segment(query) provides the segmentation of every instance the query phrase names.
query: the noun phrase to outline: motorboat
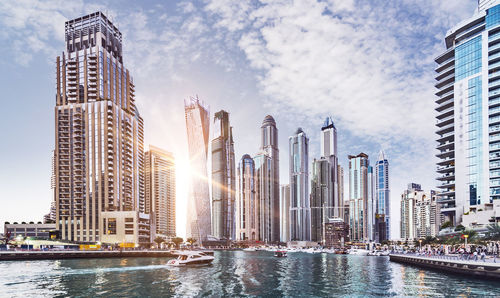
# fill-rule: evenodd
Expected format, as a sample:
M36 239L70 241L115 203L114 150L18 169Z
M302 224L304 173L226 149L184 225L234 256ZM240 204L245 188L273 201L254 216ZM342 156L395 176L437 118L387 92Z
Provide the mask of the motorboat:
M287 257L287 252L285 251L281 251L277 250L279 251L275 251L274 256L277 257Z
M349 254L352 255L367 256L370 252L369 250L356 248L352 248L349 250Z
M254 247L247 247L249 248L244 248L243 251L248 251L253 252L258 250Z
M214 256L207 255L206 253L199 251L185 251L187 252L183 252L179 253L177 258L169 261L167 264L173 266L181 266L199 264L210 264L214 260Z

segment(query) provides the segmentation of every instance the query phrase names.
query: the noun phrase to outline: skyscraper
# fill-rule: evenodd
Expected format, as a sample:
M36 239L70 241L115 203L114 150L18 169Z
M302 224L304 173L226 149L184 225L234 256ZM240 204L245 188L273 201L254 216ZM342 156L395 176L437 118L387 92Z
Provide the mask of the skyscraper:
M321 155L319 160L314 159L313 164L311 184L311 240L318 242L325 242L324 224L335 218L342 218L343 203L340 198L338 179L339 171L337 152L337 132L331 117L327 117L321 129L320 139Z
M274 242L278 242L280 237L280 227L279 204L280 193L279 166L278 132L275 120L272 116L268 115L264 119L261 128L261 146L260 150L266 154L270 159L270 164L269 169L270 173L269 180L269 200L270 224L268 228L269 232L269 237L267 237L268 241ZM256 169L257 167L257 160L256 162Z
M298 128L294 135L289 137L289 151L290 155L289 159L290 173L290 237L291 241L311 241L311 215L309 191L308 158L308 138L301 128Z
M255 181L255 164L253 159L246 153L241 159L238 165L237 174L237 186L236 231L236 240L251 240L253 241L260 240L260 208L255 189L256 186Z
M273 200L272 193L273 182L272 184L273 160L264 150L254 157L255 171L254 182L255 180L255 193L259 208L259 218L258 223L259 231L258 236L260 241L269 242L275 242L279 241L279 222L276 222L278 229L278 238L274 238L273 231L273 215L276 207L279 217L279 200L277 205Z
M366 240L371 241L375 240L375 220L376 202L375 191L374 193L375 185L375 177L374 172L372 166L368 166L367 173L367 186L366 209L365 215L366 221Z
M400 223L400 230L401 238L407 240L412 240L416 238L415 233L415 205L418 194L423 194L420 184L410 183L407 188L401 196L401 206L400 210L401 214Z
M56 59L55 156L55 193L57 212L57 228L62 239L71 241L114 243L124 242L133 243L150 243L149 226L149 216L144 213L144 172L143 121L135 104L135 88L130 72L123 66L122 47L122 34L102 12L97 12L65 22L65 39L66 51Z
M281 186L280 199L280 242L286 242L290 241L290 187L287 183Z
M358 242L369 240L368 229L368 172L369 164L368 155L361 153L356 156L348 155L349 163L349 217L350 237L351 241Z
M151 145L145 155L145 192L146 198L145 205L146 213L151 214L152 220L152 228L153 240L156 236L167 237L174 237L176 234L176 190L175 167L175 162L174 157L171 153Z
M207 163L209 132L209 124L210 120L209 111L197 97L190 97L189 101L185 101L185 113L188 143L190 163L190 177L191 175L190 193L188 199L186 229L187 227L187 237L195 238L200 244L207 240L207 236L211 234L211 223L210 202L209 185L207 171Z
M229 114L222 110L214 114L213 135L211 150L212 150L212 235L220 239L235 239L236 228L235 215L235 172L234 145L232 133L232 128L229 123Z
M375 219L376 241L379 242L390 239L390 202L389 179L389 164L383 151L381 150L375 166L375 192L376 200Z
M490 217L500 213L500 141L500 64L498 58L500 51L500 8L499 1L480 0L478 11L470 18L463 21L447 32L445 39L446 50L436 58L436 100L437 122L436 126L438 157L437 169L440 192L441 213L455 225L462 223L482 225L489 224Z

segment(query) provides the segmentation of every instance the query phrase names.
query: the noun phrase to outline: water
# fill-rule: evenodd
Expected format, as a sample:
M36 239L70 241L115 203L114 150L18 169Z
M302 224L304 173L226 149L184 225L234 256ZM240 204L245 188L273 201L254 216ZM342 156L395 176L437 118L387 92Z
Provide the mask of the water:
M166 265L168 259L157 258L102 259L0 262L0 297L77 296L85 297L94 296L118 297L131 296L217 296L266 296L270 297L293 296L348 296L357 297L389 295L394 296L425 296L429 295L448 296L500 296L500 283L493 281L489 281L432 271L390 262L387 257L370 257L324 254L290 253L287 258L275 258L271 252L216 252L214 264L208 266L186 267L170 267Z

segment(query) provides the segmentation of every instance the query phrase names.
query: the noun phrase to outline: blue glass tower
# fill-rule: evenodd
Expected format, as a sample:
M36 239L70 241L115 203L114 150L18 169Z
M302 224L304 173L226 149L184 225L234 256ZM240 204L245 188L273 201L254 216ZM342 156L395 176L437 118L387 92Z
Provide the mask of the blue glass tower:
M375 166L375 194L376 198L375 223L375 229L376 239L379 243L390 238L390 201L389 178L389 164L383 151L380 151L378 159Z

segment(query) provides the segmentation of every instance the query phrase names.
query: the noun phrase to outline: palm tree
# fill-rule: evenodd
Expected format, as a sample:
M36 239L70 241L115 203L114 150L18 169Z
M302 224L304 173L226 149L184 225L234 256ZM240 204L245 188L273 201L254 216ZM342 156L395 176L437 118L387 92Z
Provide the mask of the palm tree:
M486 236L488 240L500 240L500 225L497 223L491 223L493 224L488 225L487 229L488 229Z
M158 236L154 239L155 244L156 242L158 246L158 248L159 248L161 244L162 242L163 244L164 240L162 237Z
M422 244L424 245L433 243L435 241L435 237L429 236L427 236L423 239Z
M196 239L192 238L188 238L186 241L190 244L191 248L193 245L196 241Z
M465 229L460 233L464 236L467 235L468 241L468 242L472 243L472 241L476 240L477 232L475 230L471 229Z
M176 249L179 249L180 242L181 243L184 241L183 238L178 237L174 237L172 240L172 242L176 245Z
M451 221L447 221L443 223L440 228L441 230L449 227L453 227L453 223L452 225Z

